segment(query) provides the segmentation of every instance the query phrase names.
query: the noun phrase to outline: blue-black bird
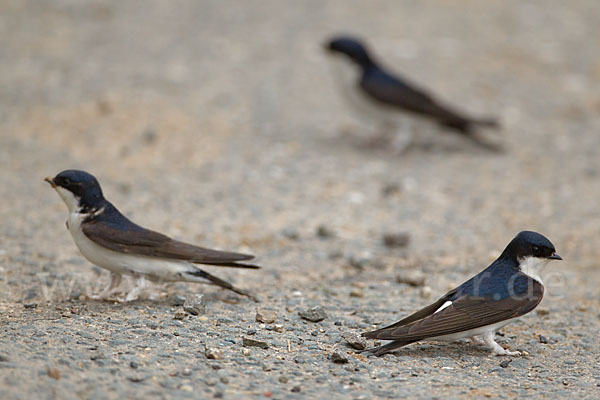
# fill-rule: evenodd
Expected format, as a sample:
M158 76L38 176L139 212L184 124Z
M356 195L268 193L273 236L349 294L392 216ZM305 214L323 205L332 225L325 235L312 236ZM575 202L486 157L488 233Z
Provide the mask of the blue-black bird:
M53 177L44 178L57 192L66 204L69 214L67 221L67 227L81 253L92 263L111 272L111 282L96 298L108 298L120 283L123 274L134 276L137 284L126 296L125 301L135 300L145 285L145 277L155 282L170 282L177 281L209 283L255 299L252 295L199 268L194 264L203 264L221 267L252 268L257 269L256 265L240 263L255 257L250 255L212 250L181 242L157 232L146 229L132 222L119 212L116 207L104 198L100 185L94 176L81 170L66 170Z
M336 37L328 42L326 48L332 52L345 55L358 66L360 75L356 83L363 98L369 101L361 101L361 109L369 108L373 114L373 108L378 107L378 113L400 110L407 111L435 121L441 125L464 134L474 133L478 127L498 127L498 123L493 119L479 119L471 117L439 101L424 89L404 78L386 71L367 50L366 46L358 39L350 37Z
M538 232L522 231L514 238L499 257L489 267L440 298L434 303L387 327L362 334L367 338L393 341L387 344L367 350L378 356L412 343L424 340L450 341L465 338L482 339L495 355L520 355L519 351L508 351L495 342L494 336L496 331L515 319L533 310L542 300L544 289L539 272L550 260L562 260L549 240Z

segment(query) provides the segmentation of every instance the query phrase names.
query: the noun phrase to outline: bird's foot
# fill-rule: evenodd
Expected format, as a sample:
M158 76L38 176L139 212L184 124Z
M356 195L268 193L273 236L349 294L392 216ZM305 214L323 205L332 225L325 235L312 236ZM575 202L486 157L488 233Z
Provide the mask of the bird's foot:
M494 338L495 332L488 332L483 335L483 340L488 347L492 350L492 354L498 356L520 356L522 352L516 351L510 351L505 349L497 343L496 343Z
M480 337L478 336L474 336L469 338L473 344L478 345L486 345L485 341Z
M497 349L492 350L492 355L497 356L520 356L523 354L519 351L510 351L501 347L499 348L502 350L495 350Z

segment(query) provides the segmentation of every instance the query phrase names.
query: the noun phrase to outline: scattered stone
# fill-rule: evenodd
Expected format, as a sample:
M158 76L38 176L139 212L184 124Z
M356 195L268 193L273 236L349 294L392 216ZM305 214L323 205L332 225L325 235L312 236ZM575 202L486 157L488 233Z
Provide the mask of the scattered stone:
M182 375L185 376L190 376L192 373L191 369L188 368L184 368L182 371Z
M548 339L544 336L540 334L539 337L539 342L543 344L548 344Z
M343 338L349 346L357 350L363 350L366 348L367 344L366 339L357 334L350 332L348 332L343 334Z
M24 308L29 309L33 309L37 308L38 304L34 302L30 302L32 303L25 303L23 304Z
M362 298L364 297L364 293L360 290L358 289L354 289L350 291L349 296L351 297Z
M127 378L127 379L132 382L137 383L143 382L146 378L142 376L131 376Z
M420 296L423 298L430 298L432 294L432 290L431 287L427 286L423 286L420 291Z
M301 237L300 236L297 230L293 228L285 228L282 232L283 236L291 240L297 240Z
M396 233L384 233L382 239L384 245L389 248L400 248L408 246L410 239L410 234L407 232L400 232Z
M297 393L301 392L301 386L299 385L294 386L291 390L292 392Z
M401 187L399 184L395 183L387 183L382 187L381 192L383 196L384 197L388 197L394 194L401 192Z
M283 376L279 376L278 380L279 382L284 384L288 383L288 378L282 375Z
M537 309L536 312L538 315L543 316L549 315L549 311L548 309L540 308L542 309Z
M222 359L223 354L222 350L215 348L206 348L205 351L205 355L207 359L220 360Z
M199 294L187 294L183 307L185 311L192 315L199 316L197 315L202 315L206 313L206 303L203 295Z
M503 368L507 368L512 361L511 359L505 359L507 360L503 360L499 365Z
M273 330L276 332L281 333L285 330L284 329L283 325L279 324L276 324L273 326Z
M229 379L225 376L221 376L219 380L222 382L220 383L227 384L229 383Z
M304 310L299 311L298 314L300 317L306 320L313 322L319 322L327 318L327 315L324 309L320 306L317 306Z
M351 267L360 271L364 270L371 262L372 260L370 254L365 254L367 255L360 256L356 256L352 255L347 259L348 263Z
M169 298L169 304L173 306L182 306L185 304L186 298L185 296L179 295L174 295Z
M247 348L243 348L242 350L242 354L247 357L247 356L251 355L251 350Z
M135 361L130 361L130 363L129 364L132 369L137 369L139 367L139 363Z
M277 313L273 311L267 310L258 310L255 317L256 321L261 323L270 324L274 323L277 317Z
M318 237L325 239L331 238L335 236L335 232L326 226L324 225L319 225L317 228L316 233Z
M422 272L418 271L406 271L396 276L397 283L406 284L413 287L423 287L425 282L425 276Z
M51 367L49 369L48 367L47 373L50 378L57 380L59 380L61 376L60 372L57 368Z
M186 313L182 311L176 311L174 314L173 319L176 320L184 320L186 315Z
M268 343L264 341L259 340L247 337L243 337L243 343L242 343L244 347L257 347L265 349L268 349L269 347Z
M336 351L331 356L331 360L335 363L341 364L345 364L349 362L349 361L348 357L344 354L340 352Z

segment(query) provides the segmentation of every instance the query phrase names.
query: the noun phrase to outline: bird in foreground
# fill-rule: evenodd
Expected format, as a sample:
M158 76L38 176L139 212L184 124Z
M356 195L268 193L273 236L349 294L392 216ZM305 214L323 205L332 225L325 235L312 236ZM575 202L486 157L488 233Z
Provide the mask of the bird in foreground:
M332 52L342 54L346 56L360 68L360 75L357 84L363 99L359 101L363 109L367 108L371 111L383 116L385 120L389 119L389 111L404 110L433 120L445 127L469 136L480 127L498 128L498 122L492 119L479 119L468 116L439 101L424 89L408 81L404 78L390 73L380 66L369 53L366 47L358 39L350 37L336 37L328 42L326 47ZM355 96L348 96L357 103ZM374 107L380 109L375 111Z
M387 327L361 334L367 338L393 341L387 344L366 350L378 356L417 341L428 340L451 341L470 337L476 342L483 343L489 347L494 355L520 356L520 352L507 350L495 342L494 336L496 331L515 319L533 310L542 300L544 289L539 272L550 260L562 260L549 240L538 232L522 231L514 238L499 257L486 269L443 296L434 303Z
M250 255L212 250L181 242L157 232L146 229L132 222L119 212L116 207L104 198L100 185L94 176L82 170L64 170L53 178L49 177L45 179L64 201L69 211L67 226L77 246L85 258L94 264L110 271L111 277L109 285L97 296L92 297L98 299L105 299L111 296L120 283L123 274L132 275L135 279L135 286L126 296L125 301L136 300L145 285L145 278L155 282L172 282L177 281L207 283L216 285L256 300L251 294L199 268L194 264L204 264L213 266L258 269L256 265L240 263L255 257Z

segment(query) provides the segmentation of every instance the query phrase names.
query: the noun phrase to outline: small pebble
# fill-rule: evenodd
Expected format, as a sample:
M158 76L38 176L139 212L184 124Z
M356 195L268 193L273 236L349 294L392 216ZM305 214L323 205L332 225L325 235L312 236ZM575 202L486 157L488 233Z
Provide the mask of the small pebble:
M366 348L367 344L366 339L357 334L350 332L348 332L342 335L347 344L351 346L353 348L359 350L363 350Z
M284 376L279 376L278 381L283 384L288 383L288 378L287 378Z
M170 305L175 306L183 306L186 300L186 297L181 295L174 295L170 297L169 300Z
M425 282L425 276L422 272L418 271L406 271L396 276L397 283L406 284L413 287L423 287Z
M327 316L325 310L320 306L316 306L311 308L299 311L298 314L303 319L313 322L319 322L324 320Z
M317 236L324 239L331 238L335 236L335 232L326 226L324 225L320 225L317 227L316 234Z
M268 343L264 341L259 340L247 337L243 337L243 343L242 343L244 347L257 347L265 349L268 349L269 347Z
M296 393L301 392L301 386L299 385L294 386L291 390L292 392Z
M406 232L399 232L397 233L387 233L383 234L382 240L384 245L389 248L399 248L408 246L410 239L410 234Z
M57 368L51 367L49 369L48 367L47 373L50 378L57 380L59 380L61 376L60 372Z
M183 320L185 318L186 314L185 312L180 311L176 311L174 314L173 319L176 320Z
M222 359L223 354L222 350L215 348L207 348L205 351L205 355L207 359L211 359L218 360Z
M420 297L425 298L430 298L432 294L432 291L431 287L427 286L423 286L420 291Z
M195 316L202 315L206 313L206 303L203 295L199 294L188 294L185 301L183 306L184 310L190 314Z
M258 310L256 314L255 319L258 323L259 322L267 324L271 324L274 323L277 317L277 313L273 311L267 310Z
M511 359L505 359L507 360L503 360L500 364L500 367L505 368L507 368L512 361Z
M331 360L335 363L341 364L345 364L349 362L349 361L348 357L344 354L336 351L331 356Z
M242 350L242 354L245 356L247 356L251 355L251 350L247 348L243 348Z
M543 344L548 344L548 339L544 336L543 335L539 335L539 342Z

